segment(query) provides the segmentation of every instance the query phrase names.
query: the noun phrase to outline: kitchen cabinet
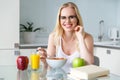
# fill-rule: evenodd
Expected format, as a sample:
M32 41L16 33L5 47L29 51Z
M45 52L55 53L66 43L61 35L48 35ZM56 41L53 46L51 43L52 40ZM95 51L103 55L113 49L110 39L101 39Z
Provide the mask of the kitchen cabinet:
M100 66L103 67L107 68L111 71L110 72L115 74L120 75L120 63L119 65L120 59L119 60L120 56L120 50L118 49L107 48L99 47L95 47L94 50L94 54L99 57L100 62Z
M0 38L1 36L0 41L0 65L12 65L14 64L15 66L16 62L15 62L17 55L16 57L15 53L18 49L18 51L20 50L16 47L19 47L15 44L18 43L19 45L19 0L0 0Z

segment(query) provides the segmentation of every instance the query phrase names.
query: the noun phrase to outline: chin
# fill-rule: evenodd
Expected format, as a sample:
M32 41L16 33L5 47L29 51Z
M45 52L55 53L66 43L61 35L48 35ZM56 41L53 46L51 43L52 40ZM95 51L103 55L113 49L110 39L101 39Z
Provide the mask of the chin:
M72 32L74 30L72 29L63 29L67 32Z

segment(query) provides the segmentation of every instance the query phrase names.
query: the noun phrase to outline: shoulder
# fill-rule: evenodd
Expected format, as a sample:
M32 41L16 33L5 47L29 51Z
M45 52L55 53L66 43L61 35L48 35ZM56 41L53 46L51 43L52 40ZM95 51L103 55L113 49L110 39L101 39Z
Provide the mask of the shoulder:
M58 40L56 37L55 32L53 32L49 34L49 43L56 45L56 44Z
M85 38L92 38L94 37L90 34L86 32L85 34Z
M55 32L53 32L49 34L49 39L54 39L55 35Z
M91 42L93 42L93 36L90 34L86 32L85 36L85 40Z
M55 34L57 33L53 32L49 34L49 41L50 41L55 45L57 46L60 45L60 41L61 37Z
M54 33L50 33L48 39L48 48L50 46L51 47L55 46L54 39Z

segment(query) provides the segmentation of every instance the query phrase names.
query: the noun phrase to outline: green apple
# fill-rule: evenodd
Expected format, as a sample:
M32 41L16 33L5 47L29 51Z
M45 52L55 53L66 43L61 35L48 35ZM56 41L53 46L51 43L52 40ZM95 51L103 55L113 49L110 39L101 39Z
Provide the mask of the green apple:
M72 62L72 66L73 68L80 67L85 65L85 63L84 59L77 57L78 58L74 58Z

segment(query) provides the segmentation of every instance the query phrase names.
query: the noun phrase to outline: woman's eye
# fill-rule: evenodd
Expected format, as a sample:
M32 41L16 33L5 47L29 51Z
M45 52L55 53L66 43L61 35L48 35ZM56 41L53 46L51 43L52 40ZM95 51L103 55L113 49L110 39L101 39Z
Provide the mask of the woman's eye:
M66 19L66 17L64 16L59 17L62 19Z
M72 16L72 15L68 17L64 16L60 16L60 19L65 20L68 18L69 19L75 19L76 17L77 16Z
M70 19L72 19L76 17L77 16L69 16Z

